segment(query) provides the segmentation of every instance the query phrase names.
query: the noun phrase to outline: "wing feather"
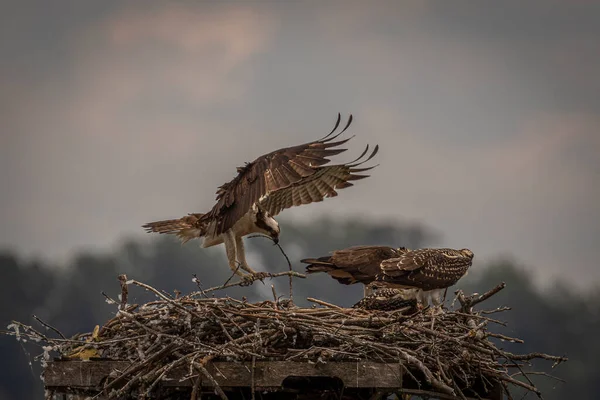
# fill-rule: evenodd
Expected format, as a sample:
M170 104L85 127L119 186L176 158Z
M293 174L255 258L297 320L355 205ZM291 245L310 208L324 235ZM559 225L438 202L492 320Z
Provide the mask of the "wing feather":
M381 263L381 267L383 274L378 278L383 282L405 285L420 288L426 290L449 287L456 282L465 274L472 263L472 257L467 257L456 250L443 248L444 249L421 249L408 252L396 258L392 258L385 260Z
M282 169L290 181L295 182L301 179L303 177L297 172L296 172L289 162L287 163L282 165Z
M293 159L288 162L288 163L292 169L296 172L302 177L308 176L314 173L314 169L311 167L299 162L294 159Z
M343 165L325 166L330 162L328 158L346 151L346 149L338 147L348 142L352 137L334 142L350 125L352 121L351 114L342 132L335 133L340 125L341 116L339 113L335 128L324 138L300 145L277 150L259 157L255 160L237 169L238 173L231 181L219 187L216 193L216 204L202 219L206 222L211 222L211 235L217 235L226 232L260 200L262 205L266 205L272 216L289 207L321 201L326 197L336 196L335 187L347 187L347 180L361 179L367 176L353 174L370 168L355 169L357 160ZM368 151L368 147L359 158L360 160ZM372 158L377 151L378 146L368 159Z
M266 210L273 216L279 214L282 210L296 206L309 204L315 202L320 202L329 197L334 197L338 195L337 190L353 186L349 181L364 179L370 175L357 175L356 171L363 172L372 169L377 166L362 168L355 168L373 157L372 153L366 160L362 161L356 160L352 163L334 165L315 168L313 174L295 182L290 185L274 191L260 201L260 206ZM378 146L376 146L373 153L378 152ZM363 156L367 153L363 152Z
M354 284L360 282L366 284L373 282L381 271L380 266L381 262L387 259L398 257L404 250L392 248L388 246L356 246L340 250L333 251L331 256L300 260L303 263L309 264L306 268L307 273L326 272L332 277L343 284Z

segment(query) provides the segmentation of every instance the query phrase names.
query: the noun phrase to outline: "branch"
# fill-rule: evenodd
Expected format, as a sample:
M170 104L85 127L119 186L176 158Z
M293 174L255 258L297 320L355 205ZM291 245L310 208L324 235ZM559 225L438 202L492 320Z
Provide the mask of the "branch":
M472 307L479 303L484 301L496 294L500 291L506 287L505 281L501 283L492 289L482 295L476 297L473 295L466 297L461 289L455 291L456 296L461 304L461 308L463 312L472 313Z
M291 263L289 258L279 243L275 243L285 258L287 262L288 266L288 270L290 273L293 272ZM292 275L289 275L289 297L293 302L293 290ZM259 234L257 235L248 236L248 238L252 238L261 237L266 238L274 242L272 238L268 236Z
M204 366L200 363L194 361L192 364L212 383L216 391L220 398L224 400L228 400L228 398L225 394L220 386Z
M246 280L242 280L235 282L229 283L219 286L210 288L203 290L204 294L215 291L225 289L230 287L239 286L248 286L248 279L244 279ZM273 273L262 273L263 278L275 278L283 276L287 276L301 278L306 278L306 275L293 271L283 271L285 272ZM191 298L192 297L198 296L198 292L190 294ZM258 280L258 278L255 279Z
M325 306L326 307L336 309L343 309L343 308L333 304L326 302L322 300L317 299L310 297L308 297L307 300L314 303Z
M62 339L67 339L60 331L47 323L43 321L38 317L36 315L32 315L33 318L37 320L40 324L47 328L52 330L58 334Z
M118 279L120 283L121 289L121 302L119 308L121 310L125 310L127 305L128 295L128 289L127 276L124 274L118 276Z

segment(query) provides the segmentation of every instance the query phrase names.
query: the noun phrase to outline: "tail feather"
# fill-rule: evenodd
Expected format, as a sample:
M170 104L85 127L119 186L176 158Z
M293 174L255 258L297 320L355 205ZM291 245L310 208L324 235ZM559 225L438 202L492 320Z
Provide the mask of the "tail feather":
M350 285L358 282L349 272L345 271L341 268L333 263L330 256L326 256L324 257L304 259L300 261L303 263L310 264L306 266L306 273L309 274L323 272L328 273L331 277L335 279L340 283L346 285Z
M204 223L200 224L200 218L205 214L189 214L189 215L178 219L164 220L147 223L142 226L149 233L170 234L174 234L184 243L194 238L198 238L204 236L206 233L206 227Z
M326 257L304 259L300 262L307 264L311 264L306 266L306 273L310 274L313 273L324 272L328 272L336 269L335 265L331 263L331 257L325 256Z

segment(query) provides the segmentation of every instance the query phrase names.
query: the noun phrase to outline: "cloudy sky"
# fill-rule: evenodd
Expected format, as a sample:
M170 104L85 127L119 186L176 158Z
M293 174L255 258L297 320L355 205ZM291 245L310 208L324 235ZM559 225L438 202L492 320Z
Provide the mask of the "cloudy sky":
M381 144L380 165L369 178L334 200L285 212L288 220L311 218L327 213L424 222L442 232L444 246L472 248L481 260L509 253L537 272L539 277L564 277L576 284L600 284L600 266L597 260L600 227L600 3L589 1L472 2L464 1L365 2L358 1L298 2L91 2L2 1L0 23L0 247L15 248L22 254L64 258L77 248L107 248L129 234L143 235L141 223L211 208L217 186L233 177L235 167L273 149L319 138L331 129L338 113L355 115L350 150L338 159L351 160L367 142Z

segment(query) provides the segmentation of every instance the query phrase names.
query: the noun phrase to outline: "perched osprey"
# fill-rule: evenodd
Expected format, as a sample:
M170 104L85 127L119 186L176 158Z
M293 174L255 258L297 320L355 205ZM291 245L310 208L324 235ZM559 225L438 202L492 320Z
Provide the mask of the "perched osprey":
M446 288L454 284L465 275L472 263L473 252L467 249L456 250L447 248L409 250L403 247L395 249L387 246L358 246L334 251L331 256L300 260L309 265L305 268L307 273L326 272L339 282L348 285L360 282L366 285L415 290L415 296L419 303L426 306L430 297L435 306L441 305L440 296Z
M292 147L283 148L264 155L249 163L237 168L238 176L218 188L215 206L209 212L190 214L178 219L151 222L143 225L147 232L153 232L177 235L184 243L194 238L203 238L202 247L205 248L224 243L230 269L246 279L253 278L239 270L238 266L253 275L260 276L247 264L242 237L254 233L261 233L269 236L277 243L279 239L280 229L278 222L273 218L283 210L292 207L321 201L328 197L337 197L337 190L352 186L351 181L362 179L370 175L359 174L377 166L357 168L362 164L372 159L378 151L378 146L364 159L368 152L369 145L357 159L349 163L323 166L331 161L327 158L341 153L347 150L337 147L349 141L353 137L338 141L333 141L349 127L352 121L352 114L342 131L334 135L340 124L341 117L338 113L338 118L333 130L322 139Z

